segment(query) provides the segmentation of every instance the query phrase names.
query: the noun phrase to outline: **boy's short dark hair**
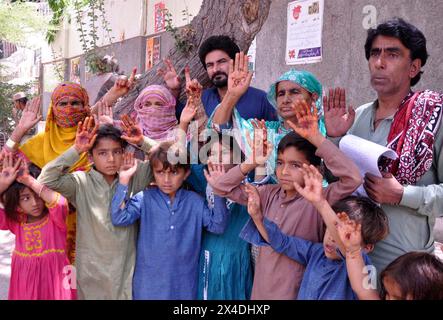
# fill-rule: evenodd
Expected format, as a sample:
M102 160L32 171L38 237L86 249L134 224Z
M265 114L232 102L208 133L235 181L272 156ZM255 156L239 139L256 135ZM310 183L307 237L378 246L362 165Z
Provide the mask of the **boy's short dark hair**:
M369 29L365 46L365 53L367 60L369 60L373 42L377 36L393 37L399 39L404 46L411 51L411 60L420 59L422 67L425 65L429 56L426 47L426 39L423 33L416 27L400 18L394 18L377 26L377 29ZM411 81L411 86L416 85L420 80L422 72L421 70Z
M280 142L277 150L277 154L283 153L287 148L292 147L296 148L298 151L303 153L306 157L310 164L316 166L320 166L322 161L320 157L316 156L316 152L317 148L307 140L302 137L293 131L286 135Z
M19 222L19 217L17 213L17 209L19 205L20 199L20 192L27 187L23 184L16 181L14 181L2 195L2 200L7 218L13 221ZM31 162L28 166L29 172L32 177L37 178L40 174L41 170Z
M350 219L355 221L361 225L362 240L365 245L374 244L386 237L389 232L388 218L382 208L367 198L354 196L350 196L336 202L331 208L337 213L344 212L348 215Z
M205 59L207 54L215 50L220 50L225 52L231 59L235 59L235 55L240 52L240 49L236 43L228 36L222 35L217 36L212 36L205 40L201 45L199 49L199 57L206 71L206 66Z
M178 149L174 146L174 142L163 142L154 147L149 154L150 165L152 169L155 162L158 162L162 164L164 170L171 169L169 170L174 170L182 168L186 171L190 170L190 156L188 151L183 151L186 152L185 158L179 158L179 153ZM170 156L177 157L177 164L172 164L168 158L168 152Z
M97 137L93 145L90 150L90 154L94 150L101 139L106 139L104 138L110 139L121 144L121 146L123 149L127 146L127 142L121 138L122 132L117 128L110 124L105 124L107 125L101 125L98 130L97 133Z
M438 258L431 254L423 252L410 252L399 257L389 264L382 272L380 276L381 284L381 298L385 299L387 293L383 281L386 277L391 279L397 283L401 291L402 299L406 299L409 294L413 300L443 300L443 264Z

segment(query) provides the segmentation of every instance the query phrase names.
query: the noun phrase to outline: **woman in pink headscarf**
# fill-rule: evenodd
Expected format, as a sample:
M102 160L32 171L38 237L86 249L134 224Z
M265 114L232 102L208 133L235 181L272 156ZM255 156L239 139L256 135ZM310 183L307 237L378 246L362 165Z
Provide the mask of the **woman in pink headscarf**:
M188 96L188 100L186 106L183 111L180 118L180 124L177 120L175 110L176 102L175 98L166 87L159 85L152 85L145 88L139 95L135 102L134 107L137 121L143 129L143 135L155 140L159 142L175 140L179 136L176 129L181 129L187 136L189 141L188 127L193 118L198 122L199 130L205 127L207 120L205 112L201 104L201 86L196 84L187 90Z

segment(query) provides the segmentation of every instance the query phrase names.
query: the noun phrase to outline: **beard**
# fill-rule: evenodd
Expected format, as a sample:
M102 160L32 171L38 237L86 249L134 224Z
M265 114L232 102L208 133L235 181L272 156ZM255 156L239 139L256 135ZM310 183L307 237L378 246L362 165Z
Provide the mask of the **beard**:
M218 88L222 88L227 86L228 80L228 75L224 72L220 71L218 72L217 72L212 76L211 81L214 86ZM219 76L224 76L222 77L217 77Z

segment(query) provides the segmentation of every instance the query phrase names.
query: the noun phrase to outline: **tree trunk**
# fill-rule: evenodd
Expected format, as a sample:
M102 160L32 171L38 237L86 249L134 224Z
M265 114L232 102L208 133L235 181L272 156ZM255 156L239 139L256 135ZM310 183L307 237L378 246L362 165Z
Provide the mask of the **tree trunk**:
M175 46L168 54L178 73L184 79L183 72L185 65L189 65L191 72L191 77L197 79L205 87L210 84L207 74L200 61L198 55L198 49L203 41L214 35L227 35L234 39L242 51L247 51L253 40L256 35L261 29L268 16L271 0L203 0L199 14L193 19L190 25L181 29L186 34L185 38L192 48L186 52L182 52ZM114 117L119 118L123 114L128 114L132 112L134 102L140 92L147 86L153 84L163 84L163 79L157 75L158 69L164 66L163 61L156 65L148 72L142 75L134 89L129 92L115 107L114 112ZM182 88L181 99L185 97L183 84ZM185 32L190 30L195 32Z

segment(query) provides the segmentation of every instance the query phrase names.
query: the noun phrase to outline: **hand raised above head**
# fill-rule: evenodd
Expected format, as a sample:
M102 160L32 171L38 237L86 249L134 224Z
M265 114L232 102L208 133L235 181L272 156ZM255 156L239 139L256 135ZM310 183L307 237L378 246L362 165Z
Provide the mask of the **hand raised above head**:
M346 108L346 93L344 88L338 88L329 90L329 95L325 95L323 98L324 115L325 119L325 124L328 136L333 137L340 137L346 134L353 124L355 119L355 112L353 106L350 105Z
M318 147L322 143L324 139L319 129L318 122L318 111L315 102L313 102L311 108L305 100L297 100L293 103L292 107L297 118L297 122L295 123L290 120L287 121L290 127L298 134L309 141L314 145Z
M294 186L297 192L307 200L312 203L318 203L324 200L322 181L323 183L323 177L316 167L312 165L303 164L303 167L299 169L303 172L304 186L302 187L294 178Z
M130 152L125 152L123 155L122 162L119 171L119 182L122 184L127 185L135 173L137 168L138 160L137 162L134 156L134 153Z
M144 138L143 134L142 129L136 122L135 120L130 117L128 117L130 116L126 114L121 116L122 123L121 124L124 134L120 137L125 140L129 143L131 144L138 145L138 146L142 144Z
M19 158L17 160L14 155L15 154L9 153L3 155L3 157L2 162L3 160L2 168L0 176L0 186L1 184L5 190L8 187L14 182L17 177L21 165L23 160Z
M77 128L76 139L74 145L78 153L86 152L90 150L94 144L97 136L96 133L98 129L98 124L95 124L93 117L86 117L84 121L79 123Z
M242 52L236 54L235 59L230 61L229 69L228 84L228 92L233 95L239 98L247 91L250 85L252 79L253 73L249 71L249 57Z
M134 86L136 82L136 75L137 69L138 68L134 67L131 74L129 78L129 80L127 76L123 75L119 76L114 84L114 85L110 90L113 95L118 99L118 98L126 95Z
M337 214L339 221L337 225L337 232L343 245L345 249L347 254L351 254L360 253L361 245L362 241L361 230L361 225L355 221L350 219L348 215L344 212L342 212Z
M41 114L40 113L40 105L41 99L39 95L31 100L27 103L24 109L20 120L18 126L19 126L24 129L23 130L27 131L35 126L42 118Z
M166 86L169 90L176 91L180 90L181 86L181 80L177 73L176 69L175 68L170 59L164 59L164 61L165 67L158 70L157 75L163 77L164 83L165 81Z

